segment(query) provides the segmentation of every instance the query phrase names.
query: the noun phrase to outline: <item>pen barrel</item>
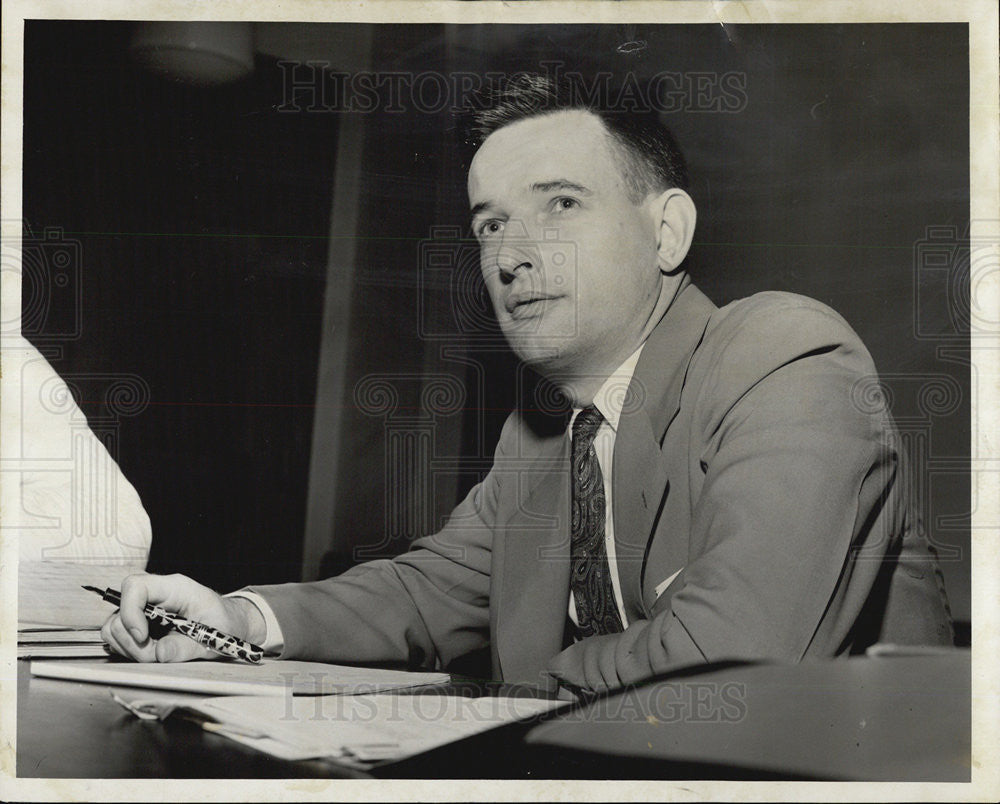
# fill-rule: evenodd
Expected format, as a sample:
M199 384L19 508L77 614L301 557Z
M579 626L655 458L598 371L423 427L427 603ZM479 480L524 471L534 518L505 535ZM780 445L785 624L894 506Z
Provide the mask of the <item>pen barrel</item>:
M261 663L263 656L263 650L259 647L230 635L225 634L209 626L177 617L172 620L171 624L175 630L193 639L204 646L220 654L254 663Z
M103 600L117 606L121 605L121 594L115 590L110 589L106 589L102 592L91 588L91 591L95 591L100 594Z
M144 613L148 619L155 624L167 627L171 627L175 625L175 617L165 610L159 607L148 604L144 607Z

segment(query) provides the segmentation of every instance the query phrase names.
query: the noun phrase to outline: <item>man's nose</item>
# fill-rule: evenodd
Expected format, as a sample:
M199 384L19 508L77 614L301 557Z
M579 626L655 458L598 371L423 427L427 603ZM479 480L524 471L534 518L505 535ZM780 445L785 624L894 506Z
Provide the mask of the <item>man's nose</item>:
M531 271L534 267L534 262L525 254L512 251L505 252L501 250L497 256L497 267L499 270L499 275L502 283L509 284L513 282L519 271Z
M502 239L496 255L496 265L499 271L501 281L506 284L513 282L519 272L532 270L540 266L540 255L536 244L530 237L523 223L519 221L510 221L504 231Z

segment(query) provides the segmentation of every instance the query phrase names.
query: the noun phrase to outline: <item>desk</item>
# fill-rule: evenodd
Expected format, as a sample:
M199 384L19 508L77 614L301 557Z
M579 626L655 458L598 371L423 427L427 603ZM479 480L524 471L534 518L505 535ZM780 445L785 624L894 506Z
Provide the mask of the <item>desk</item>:
M523 748L523 735L538 722L517 723L494 730L484 742L475 737L428 754L366 773L325 761L289 762L273 758L182 721L153 722L140 720L111 699L108 686L30 676L30 662L18 660L17 745L17 773L18 777L61 778L376 778L383 776L414 778L477 778L499 774L499 778L531 778L532 767L505 764ZM515 688L457 677L452 684L403 691L399 694L439 695L446 692L463 695L510 694ZM136 688L118 688L126 698L135 697ZM502 745L500 758L482 746ZM515 690L520 695L529 693L523 687Z
M112 700L105 685L30 677L29 661L18 660L17 751L17 777L66 778L248 778L350 777L360 775L352 771L320 762L291 763L277 760L187 723L141 721Z
M665 679L607 699L615 716L591 716L582 733L575 713L545 716L546 725L514 723L364 774L322 761L290 763L270 758L186 723L140 721L112 701L105 686L30 677L27 661L18 662L17 774L28 778L317 778L710 779L874 779L967 781L970 749L970 662L967 650L945 656L883 659L855 659L791 666L731 666ZM724 690L726 685L744 685L745 697L720 698L722 712L741 717L707 719L703 712L664 723L664 698L656 693L679 680L698 689ZM649 714L659 714L661 742L654 757L641 755L648 739L638 731L650 727ZM461 694L470 694L469 683L458 683ZM796 762L782 765L782 760L795 754ZM416 693L437 695L447 688Z

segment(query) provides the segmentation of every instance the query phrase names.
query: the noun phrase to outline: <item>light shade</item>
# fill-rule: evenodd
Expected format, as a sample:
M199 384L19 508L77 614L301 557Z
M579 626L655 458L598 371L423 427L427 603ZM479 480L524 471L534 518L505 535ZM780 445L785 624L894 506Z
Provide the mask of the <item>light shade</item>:
M250 74L254 66L253 28L250 22L146 22L136 25L129 47L130 53L135 60L152 71L169 78L202 86L211 86L232 82Z

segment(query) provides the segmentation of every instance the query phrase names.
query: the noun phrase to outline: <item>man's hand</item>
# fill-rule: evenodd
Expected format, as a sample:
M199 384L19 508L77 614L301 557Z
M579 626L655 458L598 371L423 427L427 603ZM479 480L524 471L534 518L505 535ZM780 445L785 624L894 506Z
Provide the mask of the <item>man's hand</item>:
M621 634L588 637L570 646L555 656L549 664L547 672L561 682L586 691L603 692L623 686L616 668L616 652L622 643Z
M175 662L219 658L218 654L179 633L172 631L158 640L151 639L143 608L149 603L192 620L214 627L230 635L258 644L267 636L263 617L253 604L243 598L223 598L212 590L183 575L164 576L141 574L128 576L122 583L120 609L106 621L101 630L102 637L115 652L139 662Z

